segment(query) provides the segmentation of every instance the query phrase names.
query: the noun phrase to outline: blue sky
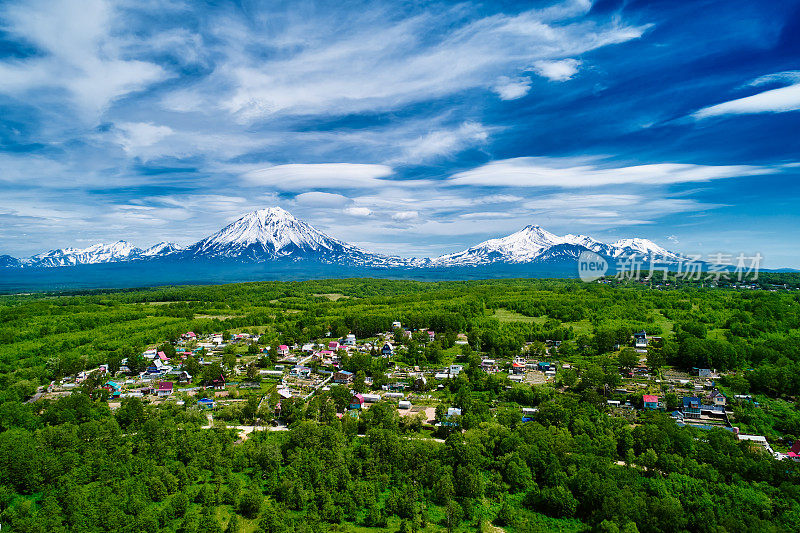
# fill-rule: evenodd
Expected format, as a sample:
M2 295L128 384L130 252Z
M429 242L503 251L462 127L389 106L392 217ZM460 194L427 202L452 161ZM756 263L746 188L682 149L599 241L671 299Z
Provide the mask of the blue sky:
M422 257L450 252L537 223L556 233L584 233L602 240L639 236L683 252L763 254L767 267L800 266L800 134L800 3L736 1L603 1L448 3L345 2L333 9L328 2L202 3L91 0L79 9L73 1L0 3L0 253L24 256L54 248L125 239L142 246L165 240L190 244L250 210L277 204L333 235L375 251Z

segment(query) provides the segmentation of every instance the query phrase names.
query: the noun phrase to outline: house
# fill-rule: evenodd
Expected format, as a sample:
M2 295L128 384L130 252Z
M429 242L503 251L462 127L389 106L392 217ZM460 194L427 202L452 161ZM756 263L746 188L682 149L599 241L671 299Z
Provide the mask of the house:
M365 394L367 393L363 394L362 395L364 402L369 403L375 403L380 401L381 399L380 395L376 394Z
M171 395L173 392L173 382L160 381L158 387L154 392L159 397L163 397Z
M182 338L187 339L196 339L196 337L197 337L195 333L191 331L190 331L181 335Z
M359 393L355 393L352 397L350 401L349 408L352 409L362 409L363 405L365 401L363 395Z
M435 332L433 331L429 331L427 332L429 339L429 341L434 341L435 339Z
M795 461L800 461L800 440L795 440L792 445L788 453L788 457Z
M385 357L390 357L394 355L394 350L393 346L389 341L385 342L382 348L381 349L381 355Z
M406 410L411 409L412 405L410 401L406 400L400 400L398 404L398 408L404 410Z
M289 347L286 345L279 345L277 349L277 354L279 357L283 357L289 355Z
M700 398L696 397L684 397L682 401L684 418L700 418L701 412L701 402Z
M655 395L643 395L643 409L656 410L661 409L662 405L659 400L659 397Z
M455 418L462 416L462 410L459 408L451 407L448 408L445 420L442 421L442 425L447 426L451 426L455 425Z
M455 365L450 365L449 370L450 375L453 377L457 377L463 370L463 365L453 364Z
M117 383L113 381L108 381L103 388L109 390L112 398L118 398L121 394L121 386Z
M160 351L158 352L157 353L157 357L163 362L167 362L168 360L168 358L165 353L166 352Z
M341 345L340 344L338 341L332 341L328 343L328 349L331 350L335 351L339 349Z
M339 384L345 384L351 382L353 378L353 373L345 370L337 371L333 376L333 382Z
M293 394L291 390L287 388L278 388L277 391L278 395L285 399L292 398Z
M634 347L638 349L646 348L648 344L648 340L646 334L647 333L643 330L633 335L634 339Z
M493 359L483 359L481 363L482 368L486 369L489 368L493 367L496 365L496 361Z
M396 329L400 329L402 328L401 323L400 321L394 321L392 324L392 328L391 326L392 331Z
M742 441L751 442L758 446L762 447L766 451L775 457L776 454L770 445L765 436L759 435L754 435L742 434L738 433L738 428L734 428L734 432L738 440Z
M305 353L310 353L314 351L314 344L308 343L302 346L301 350Z
M215 403L213 399L207 398L202 398L197 401L198 408L199 407L203 409L213 409L215 405Z
M156 358L152 360L146 371L149 374L160 374L168 371L170 368L166 366L162 360Z
M711 369L703 368L695 368L697 367L693 368L693 372L696 372L696 375L699 377L709 378L713 377L713 372Z
M539 362L537 365L537 369L541 372L546 372L551 369L549 368L551 367L551 363L547 362Z
M424 376L420 375L415 379L414 384L414 389L417 390L424 390L427 384L427 380Z
M211 383L212 388L224 388L226 380L224 374L220 374L220 376L219 377L212 380Z
M353 334L348 334L345 339L344 344L348 346L355 346L356 344L356 336Z
M710 397L711 401L714 406L725 406L727 403L727 399L724 394L722 394L718 389L714 389Z
M515 374L524 374L525 372L525 366L524 364L516 363L516 362L512 364L512 373Z

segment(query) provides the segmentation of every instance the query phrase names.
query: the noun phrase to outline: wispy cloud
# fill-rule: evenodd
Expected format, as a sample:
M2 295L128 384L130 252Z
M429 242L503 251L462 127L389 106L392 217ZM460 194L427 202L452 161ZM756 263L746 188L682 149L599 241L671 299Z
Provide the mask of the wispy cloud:
M115 125L118 132L118 141L125 151L129 153L138 153L140 149L149 147L172 135L174 132L170 127L157 125L150 123L138 123L124 122Z
M391 160L391 162L412 163L418 163L427 162L440 157L448 157L469 147L485 144L489 137L489 128L475 122L465 122L454 128L433 130L415 139L410 139L404 143L402 154L398 157Z
M451 184L467 186L520 187L548 187L573 188L631 184L652 185L662 185L692 182L701 182L719 179L775 173L777 169L769 167L742 165L707 165L666 163L620 166L595 159L538 157L522 157L491 162L480 167L455 174L450 180Z
M717 116L762 113L779 113L800 110L800 71L787 71L761 77L747 85L752 86L759 86L771 83L788 83L789 85L764 91L753 95L725 102L700 109L691 115L698 120Z
M211 76L190 88L181 89L181 99L165 98L166 105L185 111L187 100L198 106L217 106L244 121L249 122L280 114L307 114L354 113L379 109L388 110L412 103L453 94L472 88L491 88L498 78L541 61L554 60L641 37L648 25L627 25L617 20L601 24L575 19L576 13L589 11L583 2L569 4L560 10L529 10L516 15L497 14L464 22L464 7L430 9L399 18L396 10L379 7L364 13L349 13L347 24L339 24L326 13L324 24L313 10L307 13L307 23L284 27L251 24L234 18L226 20L227 30L218 35L227 45ZM555 63L545 71L559 70L562 77L569 67ZM521 87L518 81L516 90L507 86L501 91L507 96ZM263 13L264 19L285 16L278 13ZM244 50L240 42L247 42L251 45Z
M105 109L114 100L169 77L170 73L158 64L127 57L112 34L115 23L115 10L112 4L103 0L90 0L77 8L74 2L60 0L53 2L35 1L22 4L7 3L0 11L0 19L6 32L27 42L41 52L28 57L0 61L0 92L23 97L35 92L52 91L52 102L58 102L59 92L65 92L82 112L95 116Z

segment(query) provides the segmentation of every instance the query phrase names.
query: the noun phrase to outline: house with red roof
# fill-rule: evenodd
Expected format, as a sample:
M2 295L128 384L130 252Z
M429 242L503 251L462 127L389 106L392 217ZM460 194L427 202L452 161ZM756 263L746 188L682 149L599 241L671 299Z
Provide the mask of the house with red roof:
M351 409L362 409L365 400L363 394L357 393L352 396L349 407Z
M795 440L791 448L787 454L792 460L800 462L800 440Z
M173 392L173 382L160 381L158 387L155 391L155 394L159 397L163 397L171 395Z
M281 357L286 356L289 354L289 347L286 345L279 345L277 351L277 355Z
M655 410L661 409L662 405L659 400L659 397L655 395L643 395L643 405L644 409Z

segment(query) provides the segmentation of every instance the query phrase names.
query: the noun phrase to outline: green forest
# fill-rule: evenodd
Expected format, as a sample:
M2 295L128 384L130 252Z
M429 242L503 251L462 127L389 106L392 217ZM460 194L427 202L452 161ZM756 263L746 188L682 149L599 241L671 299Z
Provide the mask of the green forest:
M642 329L663 339L647 355L647 366L655 375L710 367L721 373L718 386L729 395L747 395L757 402L738 402L731 406L741 429L766 436L777 447L788 448L800 435L800 274L766 274L755 288L629 282L583 283L572 280L514 280L427 282L362 279L255 283L0 296L0 524L3 532L203 532L445 531L760 532L800 531L800 462L778 461L723 429L680 428L666 411L642 412L633 420L609 411L608 393L621 385L619 367L634 366L623 359L632 334ZM257 431L244 440L227 424L254 423L258 411L275 407L274 392L241 393L242 409L220 412L213 426L193 403L155 405L138 398L124 398L114 410L92 379L60 399L36 398L50 383L105 364L113 373L151 347L172 345L184 332L259 333L261 346L291 345L354 333L359 339L390 331L397 320L408 330L427 329L437 332L434 343L407 339L397 363L433 369L459 361L466 370L436 390L438 401L461 409L457 421L429 428L400 417L391 402L379 402L356 418L342 411L349 394L337 385L303 400L295 398L282 402L287 431ZM551 358L572 363L549 384L512 383L503 373L489 374L481 368L481 357L505 359L542 350L549 340ZM385 381L386 364L377 358L357 356L343 360L343 368L370 379L375 389ZM468 344L453 345L460 333ZM536 409L523 420L522 408Z

